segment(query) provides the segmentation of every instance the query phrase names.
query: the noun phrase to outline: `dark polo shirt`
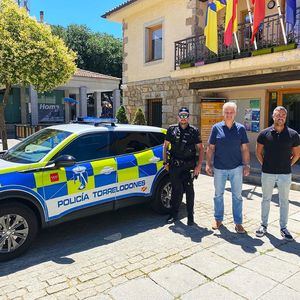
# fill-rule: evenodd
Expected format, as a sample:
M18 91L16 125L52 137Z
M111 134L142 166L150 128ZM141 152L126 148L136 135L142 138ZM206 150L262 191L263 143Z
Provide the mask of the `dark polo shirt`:
M300 145L299 134L294 130L286 126L282 132L278 133L274 128L274 125L261 131L257 139L257 143L264 145L263 163L262 168L262 172L272 174L291 174L291 162L292 148Z
M214 145L215 145L214 162L214 167L218 169L224 169L228 170L236 168L243 165L241 149L241 145L244 144L249 143L245 128L242 124L235 122L230 129L226 126L224 121L216 123L212 128L208 143Z

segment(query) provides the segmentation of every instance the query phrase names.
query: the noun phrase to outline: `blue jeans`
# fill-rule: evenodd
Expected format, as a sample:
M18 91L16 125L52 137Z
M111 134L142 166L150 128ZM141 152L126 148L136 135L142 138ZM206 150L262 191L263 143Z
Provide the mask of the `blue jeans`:
M291 174L276 174L262 173L261 179L262 187L262 191L263 195L261 205L261 213L262 225L267 227L268 223L268 219L270 208L270 202L272 197L274 185L276 181L279 195L280 215L280 225L281 229L286 228L288 219L289 203L289 194L291 183Z
M218 169L214 168L214 185L215 189L214 206L214 214L215 220L219 221L223 221L224 213L224 195L226 180L229 179L231 185L232 199L232 208L234 223L237 224L242 224L243 219L242 212L243 202L242 195L243 166L238 167L233 169L227 170Z

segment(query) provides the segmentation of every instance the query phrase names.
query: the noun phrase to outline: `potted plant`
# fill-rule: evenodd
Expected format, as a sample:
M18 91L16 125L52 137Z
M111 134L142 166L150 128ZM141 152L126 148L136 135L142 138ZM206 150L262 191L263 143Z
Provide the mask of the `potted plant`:
M188 68L194 66L194 61L193 57L188 56L183 58L182 58L180 62L180 69Z
M252 56L251 55L251 50L247 49L241 49L240 53L236 52L235 52L233 56L235 60L236 59L248 57Z
M265 47L257 50L253 50L252 52L252 56L256 56L261 55L268 54L273 52L273 45L271 44L267 44Z
M287 44L285 45L274 46L273 48L273 52L279 52L289 50L295 49L297 48L297 44L295 40L294 34L293 33L289 33L287 37Z

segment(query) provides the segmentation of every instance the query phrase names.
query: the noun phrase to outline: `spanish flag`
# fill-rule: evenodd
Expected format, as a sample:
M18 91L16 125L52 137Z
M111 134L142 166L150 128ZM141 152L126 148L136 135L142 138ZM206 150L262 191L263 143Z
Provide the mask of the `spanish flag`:
M232 37L233 33L237 32L237 4L238 0L227 0L226 10L225 23L224 42L224 43L226 46L230 46L232 43Z
M252 2L254 6L253 26L253 30L251 40L252 44L254 41L254 39L257 32L261 23L264 20L265 16L265 0L252 0Z
M204 33L206 40L205 44L208 49L217 54L218 54L218 39L217 18L217 13L220 9L224 8L226 4L225 0L216 0L208 3L206 17Z

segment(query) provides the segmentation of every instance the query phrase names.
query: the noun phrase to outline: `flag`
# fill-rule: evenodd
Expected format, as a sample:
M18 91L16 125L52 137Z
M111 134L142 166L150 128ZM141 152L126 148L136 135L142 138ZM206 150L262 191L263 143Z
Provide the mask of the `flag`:
M259 29L260 24L262 23L265 17L265 0L252 0L252 2L254 6L253 26L253 30L251 40L252 44L254 40L256 34Z
M205 23L204 34L206 38L205 44L208 49L217 54L218 54L218 42L217 21L217 5L213 2L209 2L207 8L206 19Z
M215 3L217 8L217 12L222 9L226 6L226 0L215 0Z
M232 36L237 30L237 4L238 0L227 0L226 10L225 23L224 42L225 45L228 46L232 44Z
M296 0L286 0L286 23L288 23L292 25L292 29L295 25L296 21Z
M218 38L217 17L217 12L222 9L226 6L226 0L215 0L208 3L206 17L205 25L204 34L206 37L206 44L205 42L206 47L210 49L214 53L218 54Z

